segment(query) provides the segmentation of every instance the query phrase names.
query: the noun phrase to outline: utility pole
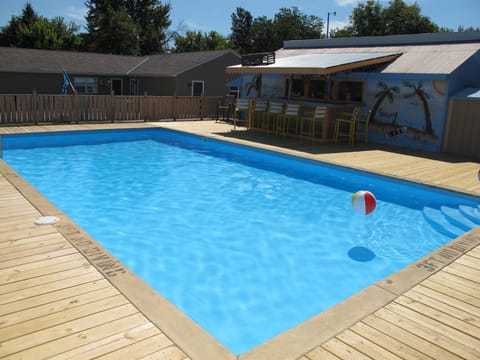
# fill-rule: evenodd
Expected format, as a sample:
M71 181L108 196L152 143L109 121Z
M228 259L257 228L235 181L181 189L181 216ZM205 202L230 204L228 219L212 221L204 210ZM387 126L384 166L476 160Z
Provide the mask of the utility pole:
M336 11L332 11L334 12L328 12L327 17L327 21L326 36L327 40L329 37L329 21L330 15L336 16Z

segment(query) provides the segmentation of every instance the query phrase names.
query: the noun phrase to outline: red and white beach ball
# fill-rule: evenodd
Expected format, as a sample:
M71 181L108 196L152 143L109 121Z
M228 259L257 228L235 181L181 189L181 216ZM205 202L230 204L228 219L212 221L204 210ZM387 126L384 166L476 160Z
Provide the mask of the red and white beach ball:
M361 190L354 193L352 197L352 206L354 210L358 213L367 215L374 211L376 204L376 199L374 195L370 192Z

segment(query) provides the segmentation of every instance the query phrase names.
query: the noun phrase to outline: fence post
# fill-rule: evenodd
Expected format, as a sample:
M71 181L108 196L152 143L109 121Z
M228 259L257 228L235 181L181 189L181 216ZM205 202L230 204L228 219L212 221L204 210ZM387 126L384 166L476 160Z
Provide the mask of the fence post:
M112 90L110 94L109 101L110 102L109 106L110 110L110 115L111 123L115 122L114 121L115 112L114 95L114 91Z
M172 118L175 122L176 120L176 110L177 96L172 96Z
M37 125L38 123L39 112L38 109L38 101L36 89L33 89L32 96L32 114L34 117L34 124Z

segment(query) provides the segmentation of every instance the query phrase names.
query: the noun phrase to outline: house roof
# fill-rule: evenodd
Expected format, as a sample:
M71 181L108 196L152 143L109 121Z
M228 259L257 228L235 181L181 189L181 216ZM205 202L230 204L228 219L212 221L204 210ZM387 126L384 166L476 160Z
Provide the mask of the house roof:
M236 65L230 67L231 71L247 73L256 72L268 73L299 74L330 74L336 72L347 70L363 66L387 62L394 59L400 55L400 53L366 52L359 53L312 53L298 54L290 56L284 56L276 59L275 63L269 65L247 66Z
M39 73L48 74L61 73L63 69L76 75L137 76L152 76L173 77L183 72L229 53L235 54L240 61L240 57L231 50L162 54L141 57L81 52L59 51L20 48L0 47L0 72L27 73Z
M480 32L465 33L449 33L405 35L378 37L331 39L325 40L316 39L312 40L284 41L284 47L275 52L276 63L285 63L288 58L291 73L311 73L312 68L316 68L316 73L321 73L324 66L319 57L317 62L312 62L309 67L302 70L301 62L295 63L295 59L302 59L298 56L306 56L319 55L342 58L349 57L353 60L349 65L336 71L349 70L367 65L368 63L354 61L357 54L401 54L397 57L378 59L388 63L380 72L385 73L420 74L449 74L453 72L472 56L480 51ZM226 69L231 73L262 73L275 72L275 64L258 66L231 66ZM276 73L283 73L289 69L284 69Z

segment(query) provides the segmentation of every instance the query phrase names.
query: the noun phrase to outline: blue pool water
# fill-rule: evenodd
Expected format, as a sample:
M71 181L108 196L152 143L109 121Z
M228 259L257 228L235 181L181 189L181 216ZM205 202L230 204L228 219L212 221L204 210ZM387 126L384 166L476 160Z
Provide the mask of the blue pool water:
M437 212L441 207L476 206L478 199L291 157L160 129L148 130L82 132L2 136L4 160L126 265L236 354L243 353L393 273L450 241L453 237L434 228L424 215L425 207ZM360 215L351 210L351 195L358 190L370 190L377 197L377 208L370 216Z

